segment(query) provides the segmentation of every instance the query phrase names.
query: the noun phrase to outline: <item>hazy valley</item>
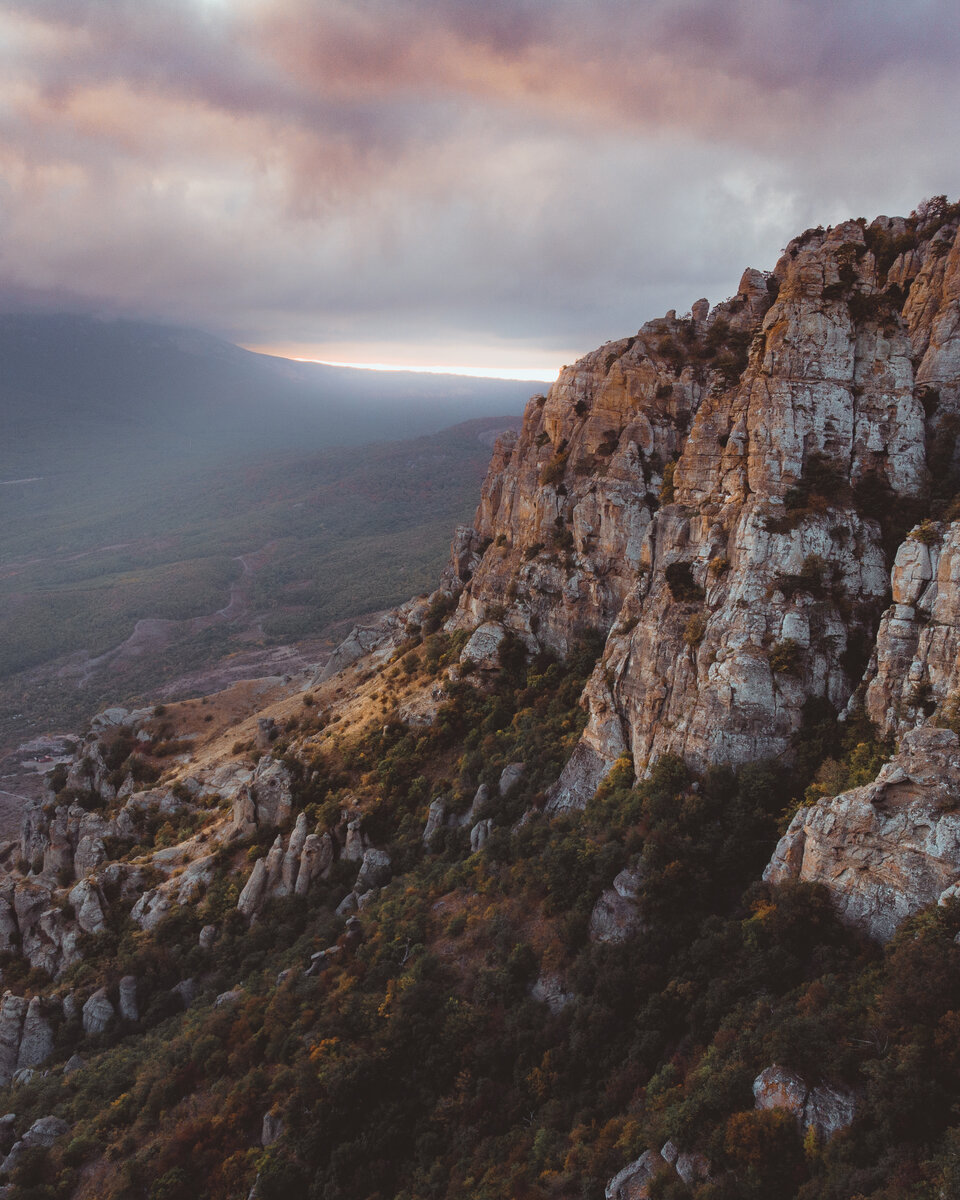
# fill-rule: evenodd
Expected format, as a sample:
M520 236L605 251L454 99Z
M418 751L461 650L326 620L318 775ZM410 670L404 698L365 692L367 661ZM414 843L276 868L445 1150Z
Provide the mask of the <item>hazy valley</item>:
M5 434L0 454L3 531L0 535L0 748L46 729L68 728L109 701L196 693L207 686L201 674L226 659L221 678L288 672L321 658L336 622L388 606L430 586L446 554L450 528L470 513L495 433L508 426L528 395L528 385L462 378L340 370L258 356L191 331L75 318L0 318Z

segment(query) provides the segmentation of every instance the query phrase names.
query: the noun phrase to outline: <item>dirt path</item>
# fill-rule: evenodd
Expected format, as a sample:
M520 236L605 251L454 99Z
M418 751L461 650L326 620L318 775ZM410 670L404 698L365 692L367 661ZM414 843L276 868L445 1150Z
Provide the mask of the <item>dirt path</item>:
M143 618L137 621L130 636L118 645L93 658L85 658L77 683L78 688L90 686L97 674L122 666L124 662L156 655L173 642L219 624L241 622L250 615L249 587L257 571L268 562L276 545L274 540L255 551L236 557L241 566L241 576L231 584L227 604L214 612L182 620L158 618Z

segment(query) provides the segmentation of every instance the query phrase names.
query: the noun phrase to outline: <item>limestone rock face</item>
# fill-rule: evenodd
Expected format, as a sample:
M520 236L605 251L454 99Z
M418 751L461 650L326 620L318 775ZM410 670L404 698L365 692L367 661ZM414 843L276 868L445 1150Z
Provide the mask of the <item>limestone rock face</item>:
M763 875L773 884L794 878L821 883L832 893L840 918L882 940L888 939L904 919L940 898L943 892L960 881L960 739L950 730L921 727L904 734L899 753L882 768L875 782L797 811Z
M445 800L440 797L433 800L429 805L428 814L422 837L423 846L430 845L439 829L443 826L445 815Z
M656 509L665 466L678 454L691 419L712 382L688 367L678 377L658 346L683 335L683 323L668 319L647 325L636 336L608 344L563 370L547 396L534 397L527 406L521 433L505 433L497 442L471 533L459 533L452 568L465 588L454 624L469 628L490 619L500 620L529 644L540 643L563 653L587 630L609 628L636 581L641 565L645 538ZM464 570L465 540L476 557ZM506 603L506 614L494 615Z
M260 1142L263 1147L268 1147L277 1141L282 1135L284 1131L284 1123L281 1116L269 1110L263 1117Z
M866 711L884 734L896 736L938 712L954 715L960 691L960 521L949 524L928 522L911 533L898 549L891 577L893 603L881 619L874 655L869 667L864 699Z
M563 1011L575 998L573 994L567 990L561 977L554 973L541 973L530 989L530 994L533 999L544 1004L552 1014L556 1015Z
M290 837L282 862L279 894L286 895L294 892L300 867L300 863L307 836L307 823L306 814L301 812L298 816L294 829Z
M481 671L496 671L500 665L500 650L506 639L507 632L503 625L495 621L488 621L481 624L472 634L461 653L460 660L462 664L471 663Z
M267 855L257 860L239 896L237 906L239 912L249 921L255 920L267 898L291 895L306 896L315 881L327 875L335 857L334 840L328 832L321 836L307 833L307 817L301 811L285 845L283 835L278 833Z
M290 818L292 809L292 779L288 768L283 763L268 756L260 759L254 774L251 788L254 800L257 824L273 827L284 824Z
M457 532L448 573L463 590L447 629L513 630L527 646L564 652L588 629L606 636L605 652L584 694L589 726L547 804L551 811L584 804L618 756L629 753L640 775L664 752L680 753L694 768L788 754L807 699L821 696L842 709L856 690L887 592L890 565L877 514L921 495L926 484L928 435L941 417L927 417L935 377L945 412L957 410L957 228L949 224L883 274L872 250L891 224L885 217L868 230L859 221L807 233L790 243L771 277L746 272L736 299L680 320L672 315L565 368L548 395L529 402L520 434L506 434L497 444L472 529Z
M476 823L470 832L470 846L471 852L476 853L482 850L486 845L490 837L494 824L491 818L486 818Z
M525 769L525 764L521 762L509 763L503 770L498 783L498 790L501 797L506 797L517 785L523 776Z
M746 370L737 389L711 396L699 408L674 472L674 502L658 511L646 543L646 574L625 604L588 691L592 722L586 744L610 763L626 745L639 772L664 751L680 753L696 767L784 754L808 696L823 696L841 708L857 684L846 665L855 638L869 636L887 585L887 569L878 525L857 510L855 488L866 480L905 498L920 493L924 463L923 409L914 395L909 339L904 327L853 316L848 301L829 290L847 260L867 295L873 288L866 256L856 259L864 232L852 223L792 247L778 265L779 293L752 345ZM818 472L838 481L834 488L812 482ZM822 491L814 504L803 500L818 485Z
M102 898L96 884L87 879L83 879L69 892L69 900L73 907L79 927L86 933L95 934L102 932L105 928L105 922Z

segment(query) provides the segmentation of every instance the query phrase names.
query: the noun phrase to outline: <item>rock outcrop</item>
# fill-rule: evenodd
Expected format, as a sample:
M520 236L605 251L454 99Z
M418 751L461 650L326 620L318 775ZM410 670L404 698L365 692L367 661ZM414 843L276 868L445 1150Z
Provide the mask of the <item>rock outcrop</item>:
M756 1109L782 1108L793 1115L802 1133L812 1127L821 1142L826 1142L842 1129L850 1125L856 1113L856 1098L850 1091L823 1085L811 1088L801 1076L780 1066L774 1065L764 1070L753 1082L753 1091Z
M0 1176L7 1176L11 1175L20 1159L29 1149L36 1147L48 1148L69 1132L70 1126L63 1120L54 1116L45 1116L35 1121L24 1134L20 1140L16 1141L0 1165Z
M114 1007L109 998L106 987L99 989L92 994L83 1005L82 1014L82 1019L84 1034L93 1035L105 1032L110 1026L115 1018L116 1014Z
M447 574L463 591L448 628L473 630L476 660L494 670L494 633L511 631L527 645L565 652L585 631L600 630L606 649L584 696L591 719L550 801L552 810L583 804L619 755L629 753L640 774L665 751L680 753L694 767L787 754L808 698L824 698L841 710L857 688L887 591L890 514L921 499L927 486L928 438L958 406L956 223L918 228L916 247L885 272L877 257L893 225L882 218L808 232L790 243L771 276L747 271L734 300L679 320L671 314L565 368L549 394L529 402L521 432L499 440L472 530L459 530ZM936 411L930 415L933 381L939 390Z
M648 1200L650 1184L657 1175L670 1170L670 1165L656 1150L648 1150L636 1160L625 1167L608 1182L605 1191L605 1200Z
M638 900L642 876L638 867L626 868L617 875L611 887L602 892L591 913L588 930L591 941L618 944L626 941L642 929L643 923Z
M955 719L960 696L960 521L949 524L926 522L911 532L898 550L891 577L893 603L881 619L875 650L868 670L864 698L867 713L885 735L897 735L937 714Z
M248 921L253 921L268 898L289 895L305 896L317 881L327 876L337 856L337 843L329 831L321 835L307 833L307 817L301 811L288 838L279 833L266 856L257 859L238 898L237 909ZM346 850L349 845L360 845L361 877L366 867L370 878L379 878L385 868L389 869L389 858L379 850L363 850L359 817L345 823L344 846L340 856L348 857ZM367 855L371 855L368 866Z
M880 939L888 939L904 919L935 901L960 881L960 740L953 731L922 726L904 734L899 753L882 768L875 782L797 811L764 873L764 879L775 884L794 879L820 883L830 891L841 919Z

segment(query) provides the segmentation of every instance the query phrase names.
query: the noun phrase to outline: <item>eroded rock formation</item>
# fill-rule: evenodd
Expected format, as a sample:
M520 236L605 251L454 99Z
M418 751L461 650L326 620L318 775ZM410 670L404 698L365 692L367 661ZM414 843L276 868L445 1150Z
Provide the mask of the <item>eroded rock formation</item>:
M922 726L904 734L898 754L882 768L875 782L798 810L763 875L772 884L797 879L823 884L831 892L841 918L879 938L888 939L904 919L935 901L960 881L960 741L953 731Z

